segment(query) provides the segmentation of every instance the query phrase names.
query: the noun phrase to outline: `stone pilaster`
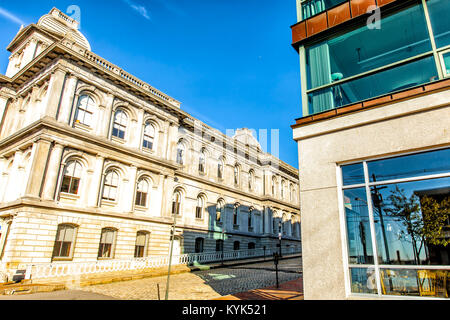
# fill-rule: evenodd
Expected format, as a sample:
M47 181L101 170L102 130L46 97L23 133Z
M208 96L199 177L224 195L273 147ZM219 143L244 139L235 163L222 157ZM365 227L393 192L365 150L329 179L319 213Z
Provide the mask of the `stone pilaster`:
M64 148L64 146L58 143L55 143L51 151L45 182L42 196L44 200L55 200L55 194L60 190L56 190L57 186L58 179L58 175L61 175L64 168L60 168L61 164L62 155Z
M95 160L93 172L91 176L90 190L88 198L88 206L91 207L97 207L99 204L99 198L102 196L98 193L101 192L101 186L103 175L103 168L105 160L106 159L102 156L98 154Z
M25 197L30 198L39 198L43 182L44 182L44 176L49 155L51 141L45 140L40 138L33 144L33 154L31 172L26 186Z
M64 123L69 123L70 121L71 110L76 108L78 101L77 97L75 97L76 93L76 89L78 80L76 76L72 74L69 74L66 80L63 96L60 107L57 121Z
M52 73L50 81L48 95L47 104L45 108L45 116L49 116L56 119L56 116L61 97L63 93L63 89L66 72L60 68L56 68Z

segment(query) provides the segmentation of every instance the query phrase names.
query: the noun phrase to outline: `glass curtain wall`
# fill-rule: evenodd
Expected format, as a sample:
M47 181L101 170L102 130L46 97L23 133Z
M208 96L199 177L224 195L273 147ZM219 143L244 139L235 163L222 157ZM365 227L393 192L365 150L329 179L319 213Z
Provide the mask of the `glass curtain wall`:
M444 63L436 61L434 54L442 50L441 61L445 61L450 73L450 51L446 55L444 50L450 50L450 22L447 18L450 14L450 1L436 0L429 0L425 9L421 1L398 12L387 16L383 16L379 28L373 25L365 25L356 29L341 33L321 42L306 46L307 93L309 114L314 114L390 93L399 91L433 81L439 80L438 66ZM427 18L427 12L431 22L432 30L428 29ZM433 42L429 34L434 34Z
M349 270L352 293L448 298L450 291L450 148L392 158L365 162L342 167L344 208L345 212Z
M349 0L307 0L302 3L302 19L304 20L309 18L333 7L337 6L337 5L347 1Z

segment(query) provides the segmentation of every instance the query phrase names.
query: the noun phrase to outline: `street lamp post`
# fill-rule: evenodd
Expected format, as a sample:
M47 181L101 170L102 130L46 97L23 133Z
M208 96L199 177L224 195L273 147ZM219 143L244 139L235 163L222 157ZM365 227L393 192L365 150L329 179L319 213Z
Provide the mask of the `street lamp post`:
M279 256L282 257L282 241L281 243L282 235L282 224L280 220L279 222Z
M170 276L172 260L173 252L173 247L175 235L176 227L176 223L177 211L174 215L174 221L171 230L171 243L170 247L169 260L168 273L166 286L165 299L166 300L168 300L169 292Z

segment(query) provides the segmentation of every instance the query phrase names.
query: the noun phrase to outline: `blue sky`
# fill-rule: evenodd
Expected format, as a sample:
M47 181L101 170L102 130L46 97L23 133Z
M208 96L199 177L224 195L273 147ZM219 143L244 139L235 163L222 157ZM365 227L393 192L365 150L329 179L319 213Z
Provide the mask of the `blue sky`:
M81 15L81 31L88 39L94 52L165 93L182 102L182 109L211 126L225 133L227 129L243 128L275 130L280 129L279 158L298 169L297 147L292 137L292 131L290 127L301 114L299 62L298 55L290 45L291 39L290 26L296 22L295 0L163 0L59 1L42 0L38 1L20 1L0 0L0 48L0 73L5 74L9 55L5 49L18 31L22 22L25 26L36 21L54 7L66 12L70 5L79 6ZM268 152L273 150L269 142Z

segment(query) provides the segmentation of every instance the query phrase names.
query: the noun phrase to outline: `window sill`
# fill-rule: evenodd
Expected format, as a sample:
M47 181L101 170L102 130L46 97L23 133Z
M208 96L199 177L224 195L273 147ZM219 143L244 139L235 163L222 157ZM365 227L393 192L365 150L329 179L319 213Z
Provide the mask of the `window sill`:
M135 208L136 211L146 212L148 209L146 206L142 206L136 205Z
M116 201L109 200L103 199L101 201L101 205L104 205L109 207L113 207L117 206L118 202Z
M143 146L142 151L142 152L153 155L157 154L156 153L154 149L151 149L145 148Z
M239 225L233 225L233 230L239 230Z
M65 193L61 192L60 195L60 199L73 200L77 200L81 197L77 194L75 194Z
M73 257L53 257L52 260L52 262L64 262L73 261Z
M86 132L91 132L92 130L93 129L89 126L80 122L75 122L74 124L74 128L76 128L82 130Z
M124 139L119 138L114 136L112 136L111 139L111 141L121 144L125 144L126 142L126 140Z

